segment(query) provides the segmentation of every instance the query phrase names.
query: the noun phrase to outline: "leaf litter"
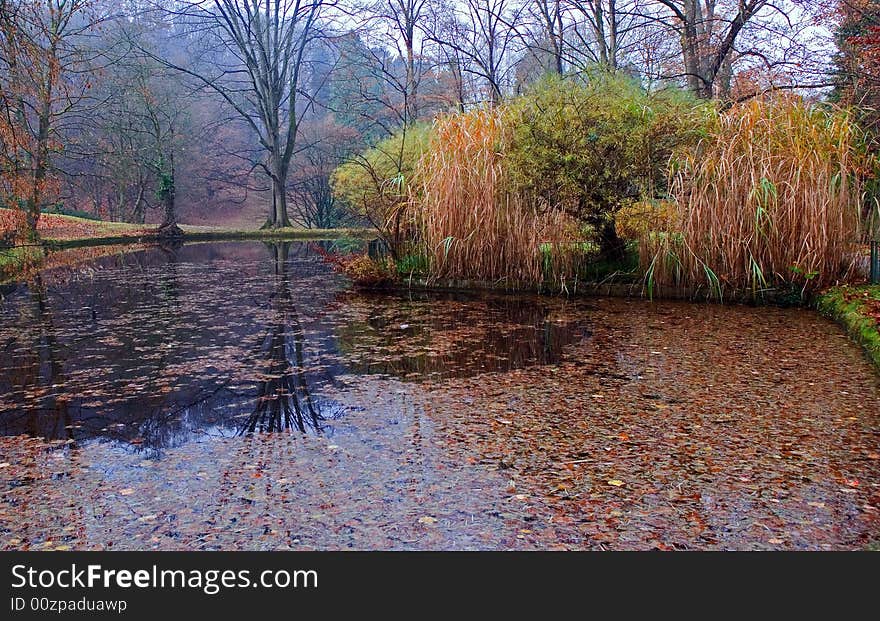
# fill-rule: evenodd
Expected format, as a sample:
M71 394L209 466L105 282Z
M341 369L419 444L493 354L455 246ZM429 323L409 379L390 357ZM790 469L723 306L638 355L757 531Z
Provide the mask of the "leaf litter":
M226 243L98 259L86 268L52 272L3 293L0 325L0 549L854 549L880 539L879 381L875 372L835 326L807 311L600 299L578 301L502 295L385 295L354 293L303 245L291 244L281 253L260 243Z

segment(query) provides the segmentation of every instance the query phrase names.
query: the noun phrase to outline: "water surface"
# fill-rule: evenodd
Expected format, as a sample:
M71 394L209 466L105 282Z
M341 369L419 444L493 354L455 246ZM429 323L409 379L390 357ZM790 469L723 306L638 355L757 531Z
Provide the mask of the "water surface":
M837 327L808 311L606 299L575 300L501 295L361 294L331 271L309 244L243 242L187 245L104 258L73 270L54 270L4 290L0 319L0 544L4 548L261 549L292 548L860 548L880 538L880 434L880 380L860 352Z

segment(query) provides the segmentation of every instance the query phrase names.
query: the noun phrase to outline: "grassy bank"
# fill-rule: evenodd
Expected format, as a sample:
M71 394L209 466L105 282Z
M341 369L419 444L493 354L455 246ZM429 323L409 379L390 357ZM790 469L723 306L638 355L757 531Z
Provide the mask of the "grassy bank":
M38 245L34 246L29 246L10 248L0 248L0 283L19 274L26 273L30 267L40 264L45 257L45 252L43 248Z
M48 256L59 256L58 251L78 249L83 250L105 246L141 245L161 242L154 227L136 224L103 221L58 214L42 214L39 226L40 242L8 248L0 248L0 281L18 278L33 270L49 265ZM290 240L323 240L343 238L369 239L375 235L368 229L305 229L292 227L277 229L245 230L230 228L192 225L180 225L185 234L181 241ZM10 210L0 208L0 237L13 222ZM90 257L102 254L99 250L87 253L80 252L77 256Z
M817 301L817 308L821 314L834 320L842 325L850 336L864 348L869 358L880 370L880 285L864 285L860 286L844 286L832 288L821 295Z
M149 241L156 238L156 227L150 225L103 221L59 214L41 214L38 229L39 237L53 248L66 248L93 245L125 243L129 241ZM307 229L294 227L251 230L220 227L183 224L179 226L185 233L184 240L263 239L333 239L344 236L362 238L374 236L369 229ZM0 234L13 225L12 211L0 207Z
M185 225L181 227L184 232L184 237L180 239L185 242L194 241L279 240L320 240L337 239L341 237L368 239L375 236L369 229L304 229L291 227L278 229L244 230L204 227L193 227ZM128 243L145 243L162 241L152 229L126 233L61 239L44 236L44 241L49 248L56 250L99 245L112 245Z

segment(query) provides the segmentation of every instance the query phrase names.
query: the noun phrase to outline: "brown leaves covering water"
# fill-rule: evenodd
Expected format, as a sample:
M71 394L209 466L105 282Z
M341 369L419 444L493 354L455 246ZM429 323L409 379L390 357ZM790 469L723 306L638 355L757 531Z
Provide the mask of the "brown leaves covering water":
M837 327L805 311L605 300L573 301L498 296L407 298L350 294L314 257L292 251L280 272L258 244L185 248L175 263L151 254L137 264L97 266L86 281L45 286L42 321L35 320L33 290L5 302L1 326L0 420L9 435L0 439L0 546L7 549L339 549L527 549L858 548L880 538L880 379ZM237 434L261 400L289 404L292 390L319 410L319 425L289 432ZM107 314L85 327L75 311L97 294ZM21 357L38 342L38 369ZM53 366L49 331L62 358ZM45 310L55 308L50 331Z

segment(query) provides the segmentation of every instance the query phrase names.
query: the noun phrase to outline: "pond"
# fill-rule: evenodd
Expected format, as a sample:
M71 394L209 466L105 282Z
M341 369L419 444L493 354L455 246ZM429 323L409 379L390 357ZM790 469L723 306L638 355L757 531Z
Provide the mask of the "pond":
M880 540L880 377L837 326L805 310L595 298L575 299L496 294L360 293L332 271L311 243L224 242L150 249L98 259L74 269L49 270L3 290L0 322L0 549L861 549Z

